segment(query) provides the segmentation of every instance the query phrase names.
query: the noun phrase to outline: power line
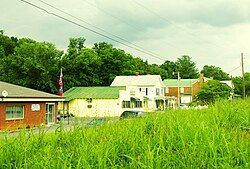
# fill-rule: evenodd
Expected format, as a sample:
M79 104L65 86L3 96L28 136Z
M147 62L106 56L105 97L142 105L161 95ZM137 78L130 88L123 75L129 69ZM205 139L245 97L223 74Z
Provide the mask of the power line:
M163 17L159 14L153 10L149 8L135 0L130 0L139 6L143 8L150 13L151 13L157 17L158 18L164 21L165 22L166 22L173 25L181 30L183 30L183 32L185 32L190 35L196 38L197 38L197 35L194 34L186 31L185 29L180 26L175 24L173 21L169 20L164 17ZM211 43L208 41L203 41L209 43L217 47L217 46L212 43ZM221 46L224 47L229 48L226 46Z
M127 43L120 42L120 41L110 37L92 29L82 25L76 22L59 15L52 12L50 12L47 10L39 6L29 2L25 0L19 0L27 4L36 8L45 12L50 15L52 15L66 21L78 26L89 31L98 35L106 38L113 41L118 43L135 50L139 51L152 57L156 58L160 60L165 61L165 60L160 57L157 56L143 50L137 48L130 45L125 44Z
M110 33L105 30L94 25L80 18L73 15L58 8L48 3L43 1L44 0L37 0L44 4L50 6L50 7L59 11L73 18L86 24L95 28L96 29L97 29L105 33L115 37L116 38L121 40L129 44L133 45L142 50L147 51L147 52L152 54L153 55L159 55L154 53L150 51L149 51L146 49L142 48L142 47L135 44L125 39L114 34Z
M91 3L85 0L82 1L85 3L86 3L91 6L96 8L107 15L109 15L109 16L118 20L124 23L134 29L138 31L141 31L142 27L140 27L140 28L134 25L133 25L126 21L110 13L106 11L102 8L98 7L98 6Z
M241 65L238 66L230 71L229 70L229 74L233 72L241 67Z
M142 31L140 30L144 28L133 25L122 19L108 12L102 8L98 7L98 6L91 3L86 0L85 1L83 0L84 3L86 3L91 6L96 8L100 11L106 14L107 15L108 15L113 18L118 20L123 23L124 23L135 30L140 31ZM164 42L167 46L171 46L173 48L179 50L177 51L181 50L179 49L175 46L170 43L166 42Z

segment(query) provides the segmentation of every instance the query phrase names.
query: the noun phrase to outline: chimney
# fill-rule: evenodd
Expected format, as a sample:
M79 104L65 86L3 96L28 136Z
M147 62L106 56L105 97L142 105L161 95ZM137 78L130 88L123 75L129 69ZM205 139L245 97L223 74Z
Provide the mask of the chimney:
M204 79L204 73L201 72L200 75L199 79L200 85L203 85L205 80Z

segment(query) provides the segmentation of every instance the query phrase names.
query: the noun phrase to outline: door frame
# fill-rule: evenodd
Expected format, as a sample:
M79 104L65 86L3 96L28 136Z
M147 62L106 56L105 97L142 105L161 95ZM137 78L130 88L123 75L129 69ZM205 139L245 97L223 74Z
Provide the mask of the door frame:
M46 124L54 124L55 122L55 118L56 110L55 103L46 103L46 109L45 107L46 111L45 116L46 120L45 118ZM53 121L49 122L49 115L48 117L49 113L48 112L49 106L53 106L54 107L53 110L52 116L52 120Z

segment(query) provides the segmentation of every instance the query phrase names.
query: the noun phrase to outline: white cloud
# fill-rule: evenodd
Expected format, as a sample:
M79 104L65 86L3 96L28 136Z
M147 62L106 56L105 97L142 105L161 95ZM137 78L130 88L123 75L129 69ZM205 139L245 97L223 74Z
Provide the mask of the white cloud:
M244 51L245 57L245 65L246 71L250 71L250 50L249 46L250 42L250 0L181 0L170 1L162 0L79 0L72 1L61 0L43 0L49 3L109 32L122 37L153 52L166 59L174 61L183 54L189 54L197 64L200 69L205 65L213 65L221 67L224 70L229 72L235 68L240 64L240 53ZM35 8L23 3L18 0L1 0L0 29L4 29L8 35L22 37L29 37L41 41L48 41L54 43L61 49L66 49L69 37L76 37L83 36L88 40L86 42L89 47L95 42L106 41L111 42L111 41L90 32L65 21L59 19ZM148 59L149 63L156 63L161 64L163 61L151 57L144 54L114 43L115 46L120 47L144 59ZM66 17L67 16L43 4L36 0L29 1ZM137 1L157 13L158 17L141 7L132 1ZM231 73L235 75L240 75L240 68ZM91 27L72 18L71 19L85 26ZM99 8L94 7L95 5Z

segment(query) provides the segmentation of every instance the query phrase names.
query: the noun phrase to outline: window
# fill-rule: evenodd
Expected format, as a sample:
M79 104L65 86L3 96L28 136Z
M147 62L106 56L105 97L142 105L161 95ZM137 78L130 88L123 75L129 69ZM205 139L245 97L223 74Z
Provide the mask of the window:
M180 93L184 93L184 87L181 87L180 89Z
M135 108L142 108L142 101L135 101Z
M130 101L123 101L122 104L122 108L130 108Z
M92 98L87 98L86 100L88 103L87 108L90 108L88 109L92 108L91 102L92 104Z
M6 109L6 120L22 119L24 118L24 106L7 106Z
M169 93L169 88L167 86L165 89L165 93Z
M156 96L159 96L160 94L160 89L158 88L156 88Z
M135 95L135 89L133 87L130 91L130 95Z

